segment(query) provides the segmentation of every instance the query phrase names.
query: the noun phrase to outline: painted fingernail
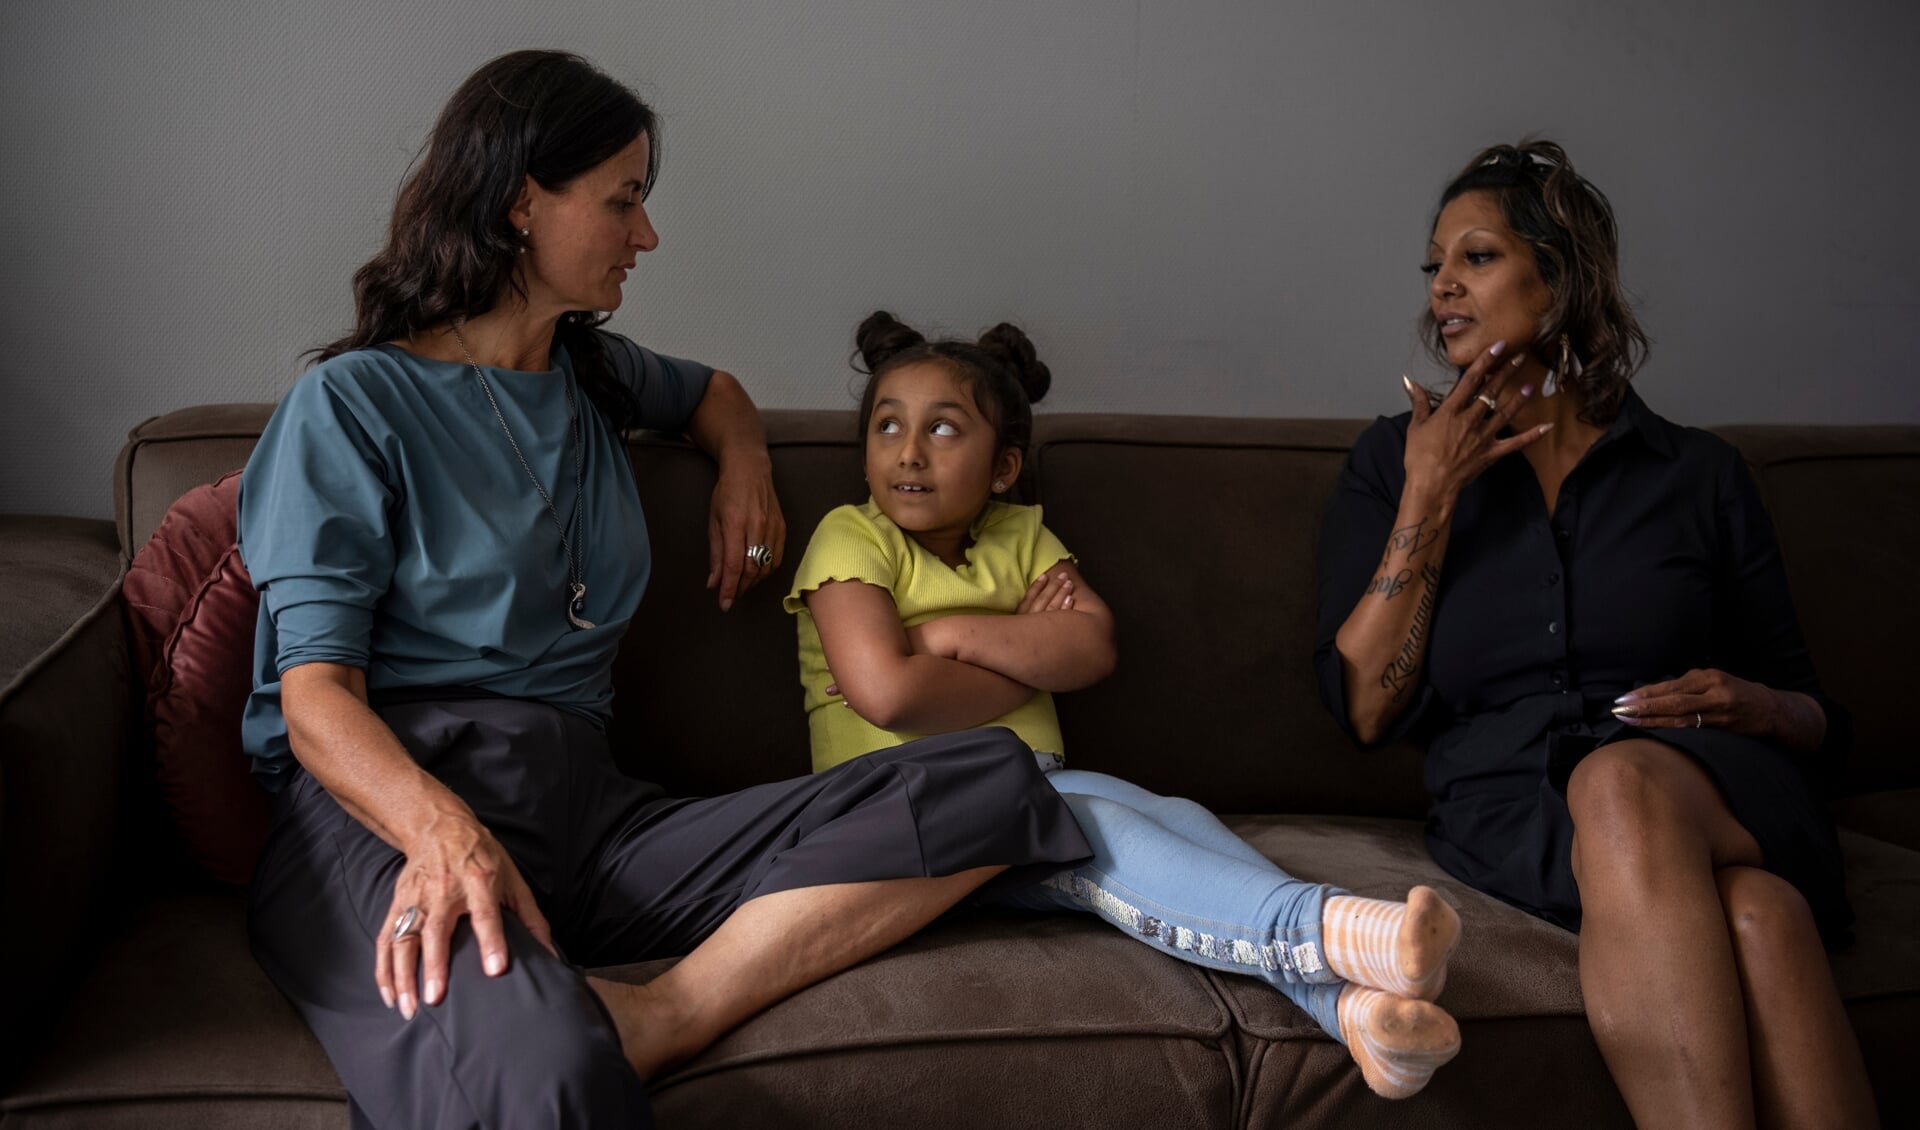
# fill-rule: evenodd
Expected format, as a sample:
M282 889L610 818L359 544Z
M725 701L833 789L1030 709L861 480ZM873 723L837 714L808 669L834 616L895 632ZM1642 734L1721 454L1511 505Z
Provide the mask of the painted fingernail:
M415 1005L413 996L409 993L402 993L399 998L398 1007L403 1018L410 1021L415 1016Z
M1533 391L1533 386L1529 385L1523 385L1519 392L1522 397L1527 397L1531 395Z
M1637 714L1637 706L1630 704L1618 705L1611 708L1611 713L1619 717L1627 718Z
M1491 356L1498 357L1504 352L1507 343L1503 340L1499 340L1490 346L1488 351Z
M1637 701L1637 693L1630 691L1619 696L1614 701L1616 704L1621 703L1628 703Z
M1545 434L1553 429L1555 425L1551 422L1540 425L1539 430L1541 434Z
M437 1004L442 997L442 984L439 980L429 979L426 984L423 999L427 1004Z
M1067 609L1071 609L1073 605L1073 598L1069 596L1064 599L1063 608Z
M490 976L497 976L503 971L505 963L503 957L499 954L495 953L488 955L485 959L484 966L486 973Z
M383 1002L387 1008L391 1010L395 1004L394 996L390 988L381 985L379 991Z
M1409 377L1403 373L1402 378L1403 384L1406 390L1410 393L1414 391L1414 386Z
M1526 359L1526 355L1522 353L1513 357L1509 362L1510 366L1516 369L1520 368L1524 363Z

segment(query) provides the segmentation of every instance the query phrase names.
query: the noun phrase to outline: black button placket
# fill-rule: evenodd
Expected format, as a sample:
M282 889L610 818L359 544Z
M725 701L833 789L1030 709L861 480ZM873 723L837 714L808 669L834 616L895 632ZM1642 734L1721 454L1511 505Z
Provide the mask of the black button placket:
M1578 504L1576 496L1563 485L1550 522L1556 562L1543 576L1549 614L1544 633L1548 650L1547 680L1551 690L1564 694L1571 692L1571 635L1569 619L1570 603L1568 596L1573 550L1573 533L1578 529Z

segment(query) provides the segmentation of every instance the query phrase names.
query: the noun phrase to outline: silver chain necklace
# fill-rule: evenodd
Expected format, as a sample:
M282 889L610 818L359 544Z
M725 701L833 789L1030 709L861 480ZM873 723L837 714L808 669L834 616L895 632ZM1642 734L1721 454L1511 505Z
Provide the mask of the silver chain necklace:
M562 373L569 419L569 435L572 439L576 488L573 529L580 534L581 552L578 556L569 538L567 525L562 522L551 497L530 467L503 416L485 375L475 360L459 329L460 320L456 319L449 326L473 370L514 453L544 503L560 535L561 546L568 565L570 597L567 607L567 620L574 629L591 629L596 625L584 618L586 589L579 557L584 555L582 441L571 379Z

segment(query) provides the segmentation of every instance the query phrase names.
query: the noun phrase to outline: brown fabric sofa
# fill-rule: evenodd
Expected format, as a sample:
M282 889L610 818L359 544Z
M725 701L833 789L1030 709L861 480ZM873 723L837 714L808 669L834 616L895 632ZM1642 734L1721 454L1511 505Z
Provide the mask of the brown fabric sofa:
M1396 1105L1371 1096L1342 1049L1262 983L1206 973L1154 954L1088 918L975 912L953 916L901 947L772 1008L654 1087L663 1125L873 1127L1153 1125L1238 1127L1627 1125L1581 1012L1575 937L1450 881L1423 851L1418 749L1357 752L1322 712L1311 675L1314 546L1321 505L1362 422L1051 415L1041 417L1027 490L1117 612L1123 659L1111 680L1059 703L1074 762L1202 801L1289 870L1385 897L1430 882L1460 907L1466 938L1442 1002L1461 1020L1465 1050L1420 1097ZM238 404L177 411L136 428L115 471L119 522L0 517L0 883L8 920L0 969L0 1127L343 1127L343 1092L318 1046L247 954L242 896L195 877L159 811L115 578L178 495L242 463L271 409ZM1920 1125L1912 1068L1920 1049L1920 770L1906 723L1920 616L1906 580L1920 552L1920 427L1722 428L1753 462L1776 518L1805 628L1828 689L1857 712L1858 748L1837 801L1859 940L1832 960L1889 1125ZM651 589L620 657L615 745L629 770L684 793L710 793L807 771L792 622L777 606L785 575L722 615L702 589L711 464L683 442L643 436L630 448L657 553ZM819 516L862 491L849 416L774 412L769 420L776 475L797 551ZM616 973L644 980L661 962Z

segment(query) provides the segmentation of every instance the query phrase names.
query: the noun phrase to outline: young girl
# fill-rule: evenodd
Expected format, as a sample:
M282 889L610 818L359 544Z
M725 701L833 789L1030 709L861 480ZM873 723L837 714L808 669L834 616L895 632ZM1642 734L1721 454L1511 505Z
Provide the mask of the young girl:
M1095 850L1091 863L994 897L1002 905L1087 911L1178 958L1213 969L1263 977L1349 1047L1371 1089L1391 1099L1413 1095L1460 1047L1457 1024L1435 1004L1458 933L1458 916L1432 889L1415 886L1406 904L1360 898L1290 877L1192 801L1161 797L1104 774L1064 768L1063 744L1050 693L1088 686L1113 670L1112 616L1034 507L1000 501L1017 480L1031 435L1032 408L1051 381L1025 334L1009 324L996 325L975 343L927 340L882 310L863 321L856 339L870 375L860 408L870 500L829 512L806 550L786 605L797 617L815 771L923 735L987 725L1008 726L1033 748Z

